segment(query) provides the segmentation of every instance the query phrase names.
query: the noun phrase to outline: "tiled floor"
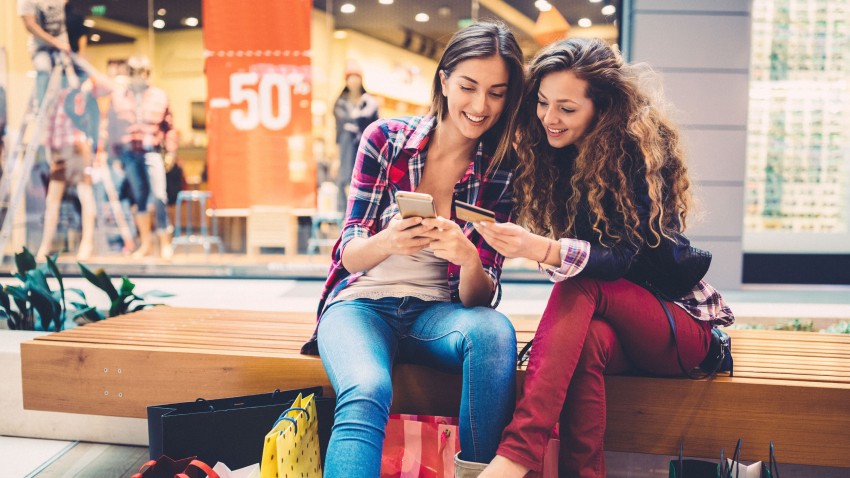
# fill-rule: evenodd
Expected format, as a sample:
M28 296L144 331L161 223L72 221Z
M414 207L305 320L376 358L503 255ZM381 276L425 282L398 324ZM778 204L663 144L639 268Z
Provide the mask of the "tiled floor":
M197 279L146 279L135 279L137 294L155 290L171 293L173 297L149 300L177 306L265 310L314 311L323 284L319 281ZM757 321L798 318L815 318L823 321L850 320L850 287L793 287L779 286L761 287L747 286L743 290L728 291L724 295L738 317L744 320ZM74 448L73 442L0 436L0 476L7 478L36 476L65 452ZM504 285L503 301L499 309L506 313L538 314L543 310L551 285L544 283L509 283ZM647 455L610 454L609 476L625 477L654 476L667 476L666 458ZM68 279L64 286L84 289L91 305L106 306L106 297L102 292L81 279ZM799 477L814 476L831 477L848 476L835 470L794 467L787 476ZM65 476L99 476L85 474L85 470L69 470Z

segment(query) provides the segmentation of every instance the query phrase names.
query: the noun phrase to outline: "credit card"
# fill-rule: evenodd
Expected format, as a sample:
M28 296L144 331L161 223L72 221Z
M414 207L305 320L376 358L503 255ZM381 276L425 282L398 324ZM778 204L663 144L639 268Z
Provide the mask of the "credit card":
M459 219L470 222L495 222L495 212L460 201L454 201L456 215Z

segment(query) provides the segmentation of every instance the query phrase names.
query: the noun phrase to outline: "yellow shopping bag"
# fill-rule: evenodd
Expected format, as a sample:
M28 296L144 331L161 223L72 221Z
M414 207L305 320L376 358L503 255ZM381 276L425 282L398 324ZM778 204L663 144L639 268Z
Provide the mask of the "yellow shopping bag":
M283 413L265 438L260 472L261 478L322 478L318 429L318 418L313 394L303 398L299 395L295 400L290 408Z

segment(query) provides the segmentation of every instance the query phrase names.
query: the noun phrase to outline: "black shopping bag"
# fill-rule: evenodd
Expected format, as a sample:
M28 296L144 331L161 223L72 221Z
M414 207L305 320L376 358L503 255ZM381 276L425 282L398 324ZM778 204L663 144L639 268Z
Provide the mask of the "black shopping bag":
M299 393L306 395L315 394L319 427L320 453L323 460L326 452L334 417L335 399L321 396L322 387L313 387L254 395L207 400L201 399L191 402L149 406L147 410L150 454L151 460L162 455L175 456L197 456L199 460L209 463L224 462L233 470L261 462L264 438L281 413L288 409Z

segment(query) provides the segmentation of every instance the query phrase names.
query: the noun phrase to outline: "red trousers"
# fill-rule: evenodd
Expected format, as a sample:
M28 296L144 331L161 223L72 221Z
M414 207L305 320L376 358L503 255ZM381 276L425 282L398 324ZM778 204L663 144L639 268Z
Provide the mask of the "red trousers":
M512 421L504 431L497 454L539 472L548 438L556 422L560 423L561 448L558 474L562 477L606 477L603 446L606 423L606 412L604 375L639 370L658 375L682 375L670 325L657 298L645 289L626 280L608 281L580 278L572 278L555 285L535 336L527 368L522 398L518 402ZM710 340L710 324L693 318L677 305L667 303L677 327L678 352L686 370L696 366L706 357Z

